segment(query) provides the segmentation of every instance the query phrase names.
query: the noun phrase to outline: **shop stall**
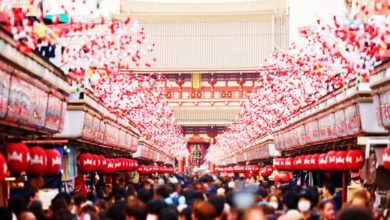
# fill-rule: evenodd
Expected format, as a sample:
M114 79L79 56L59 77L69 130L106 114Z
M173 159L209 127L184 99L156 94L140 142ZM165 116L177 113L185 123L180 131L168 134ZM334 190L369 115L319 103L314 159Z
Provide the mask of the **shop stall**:
M47 179L61 174L63 152L57 149L55 145L40 145L32 141L38 139L49 141L55 133L61 132L64 127L64 119L67 106L67 98L70 92L67 76L58 68L37 53L33 52L27 53L21 53L18 47L20 43L16 42L8 32L0 29L0 75L1 79L0 86L0 137L2 141L1 150L1 160L4 169L0 179L1 184L0 205L5 205L7 200L11 196L23 193L27 190L37 190L44 187L48 184Z

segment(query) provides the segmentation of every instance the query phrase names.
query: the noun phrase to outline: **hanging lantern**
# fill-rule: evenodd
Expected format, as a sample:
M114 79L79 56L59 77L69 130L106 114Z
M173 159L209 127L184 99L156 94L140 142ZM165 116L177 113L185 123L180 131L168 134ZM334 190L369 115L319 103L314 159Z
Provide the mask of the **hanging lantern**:
M320 170L326 171L327 169L328 163L327 158L327 154L323 153L319 155L318 164Z
M295 170L302 170L303 161L301 156L296 156L294 159L293 166Z
M364 153L362 150L351 150L349 151L348 152L345 161L348 168L348 169L353 170L358 170L362 168L365 162Z
M311 170L311 155L307 155L302 157L304 158L303 161L303 166L304 170Z
M77 158L77 167L82 173L86 172L90 172L94 169L93 166L93 162L92 155L88 153L81 153Z
M291 171L292 169L293 171L293 165L294 159L290 157L289 158L285 158L284 162L285 166L285 170Z
M61 156L59 152L57 150L53 149L47 149L45 153L46 153L47 161L47 165L45 170L45 174L48 175L55 175L60 173L61 169Z
M390 170L390 146L387 146L384 151L383 154L382 158L383 162L383 164L384 168Z
M311 170L319 170L319 157L320 155L316 153L316 154L311 155L310 160L310 164Z
M326 155L327 155L327 163L326 170L335 170L336 164L336 154L337 152L333 150L329 151Z
M275 169L279 170L280 168L280 158L275 158L273 161L273 165Z
M9 175L7 163L3 155L0 152L0 182L4 182L6 177Z
M8 164L8 167L11 173L20 173L27 170L28 169L30 157L28 148L27 147L24 143L8 143L5 149L5 152Z
M285 170L286 169L285 162L285 158L280 158L279 163L280 161L280 170Z
M145 165L139 165L137 171L140 175L145 175L146 174L145 171Z
M30 159L29 164L29 168L27 169L27 173L31 175L34 175L43 174L45 171L47 163L47 158L45 150L42 147L36 146L29 148Z
M336 170L337 170L341 171L346 170L348 169L346 164L345 161L347 155L347 151L338 151L336 154L335 162L335 166Z

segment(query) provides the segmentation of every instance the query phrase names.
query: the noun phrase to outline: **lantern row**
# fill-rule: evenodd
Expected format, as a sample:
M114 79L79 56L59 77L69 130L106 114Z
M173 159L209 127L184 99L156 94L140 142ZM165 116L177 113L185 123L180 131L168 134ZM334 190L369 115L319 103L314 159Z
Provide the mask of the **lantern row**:
M281 158L275 158L273 162L274 168L280 170L292 171L295 170L320 170L324 171L337 170L341 171L352 170L358 170L362 168L365 162L364 151L353 149L355 150L343 151L336 151L332 150L326 153L317 154L302 155L293 157Z
M125 158L105 158L104 156L87 153L80 153L77 158L77 167L79 171L83 173L100 171L105 174L119 172L132 171L137 170L138 166L138 161L136 160Z
M61 168L62 162L60 153L54 149L44 149L38 146L28 147L23 143L10 143L5 146L4 152L4 156L0 153L0 182L5 180L5 177L9 176L11 173L16 174L20 174L25 172L29 175L56 175L61 172Z

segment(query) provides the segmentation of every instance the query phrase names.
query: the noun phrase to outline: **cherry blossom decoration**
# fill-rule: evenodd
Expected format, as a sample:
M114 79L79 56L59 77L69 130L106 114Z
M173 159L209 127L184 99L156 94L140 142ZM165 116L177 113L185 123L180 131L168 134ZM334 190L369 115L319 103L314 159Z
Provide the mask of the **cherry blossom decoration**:
M342 21L339 17L334 17L333 24L329 25L318 20L316 29L311 34L307 31L301 32L305 37L305 41L298 44L292 44L287 51L275 53L265 62L264 69L260 74L259 86L255 88L250 97L244 104L242 110L234 121L218 139L216 144L211 146L206 159L214 163L241 149L263 135L270 133L279 125L289 120L293 116L301 112L302 108L314 106L320 98L338 88L343 88L345 92L351 85L358 86L363 82L368 82L369 77L373 70L376 63L380 62L381 56L385 51L390 49L390 14L380 16L374 16L364 22L356 17ZM366 10L363 6L362 10Z
M134 68L149 68L157 59L153 57L154 43L150 42L150 37L139 23L129 18L122 20L107 20L103 17L81 22L75 22L72 17L70 23L60 25L58 18L54 18L51 25L46 25L43 21L43 12L39 10L42 0L30 0L30 7L16 9L12 7L12 1L0 1L0 10L5 29L9 30L18 43L17 48L21 53L28 53L42 46L56 45L56 47L64 49L57 64L71 79L76 91L83 87L91 89L93 93L110 111L127 120L129 125L133 124L142 131L145 138L153 142L162 150L173 156L182 157L187 155L186 143L181 129L174 118L171 110L164 99L163 90L163 81L154 79L148 76L136 76L131 73ZM63 13L68 14L70 10L75 10L74 4L79 3L86 4L86 0L72 0L70 7L62 4Z

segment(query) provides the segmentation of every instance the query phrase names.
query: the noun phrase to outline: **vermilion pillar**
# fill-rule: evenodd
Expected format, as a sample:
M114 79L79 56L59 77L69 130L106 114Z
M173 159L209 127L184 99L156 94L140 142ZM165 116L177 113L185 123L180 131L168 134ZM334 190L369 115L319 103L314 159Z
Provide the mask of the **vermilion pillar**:
M180 158L179 160L178 158L178 172L180 173L184 173L185 169L184 171L185 163L184 158Z

